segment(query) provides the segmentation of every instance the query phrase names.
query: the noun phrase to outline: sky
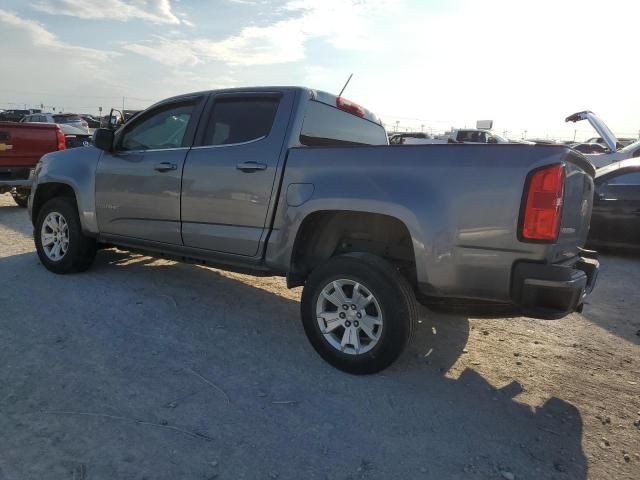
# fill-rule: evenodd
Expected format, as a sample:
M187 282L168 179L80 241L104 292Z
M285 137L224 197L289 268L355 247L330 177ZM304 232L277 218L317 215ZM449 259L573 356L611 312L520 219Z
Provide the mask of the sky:
M389 128L444 131L452 127L474 127L477 119L493 119L495 131L515 138L548 136L583 139L596 135L586 123L565 125L564 117L586 108L595 112L620 136L637 136L640 129L640 36L637 32L640 4L637 0L338 0L104 0L0 0L0 41L3 47L0 81L0 108L46 107L93 114L119 106L137 110L169 96L192 91L251 85L302 85L338 94L350 73L355 74L344 95L377 113Z

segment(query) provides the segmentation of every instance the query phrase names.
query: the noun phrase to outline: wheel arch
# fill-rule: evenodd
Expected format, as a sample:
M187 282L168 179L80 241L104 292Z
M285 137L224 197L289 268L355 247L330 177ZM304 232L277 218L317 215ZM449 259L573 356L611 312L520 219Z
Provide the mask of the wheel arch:
M323 262L337 255L356 252L374 254L394 264L413 287L417 284L416 259L411 230L403 220L391 215L354 210L316 210L305 216L296 232L291 253L289 271L287 278L290 287L302 285L312 270Z
M45 203L53 198L62 197L71 198L78 206L77 193L71 185L60 182L50 182L39 184L33 194L33 199L31 213L31 220L34 227L41 210Z

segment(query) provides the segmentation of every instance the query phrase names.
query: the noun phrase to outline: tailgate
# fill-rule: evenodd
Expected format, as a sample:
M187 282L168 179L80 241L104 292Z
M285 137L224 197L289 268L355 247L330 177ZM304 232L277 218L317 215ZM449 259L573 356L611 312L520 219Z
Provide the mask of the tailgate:
M579 253L579 248L584 246L588 235L594 192L593 176L595 171L589 162L580 154L570 151L565 159L566 173L560 233L553 251L553 261L555 262L574 257Z
M0 167L34 167L41 157L45 154L57 150L56 124L50 124L17 123L11 122L0 122Z

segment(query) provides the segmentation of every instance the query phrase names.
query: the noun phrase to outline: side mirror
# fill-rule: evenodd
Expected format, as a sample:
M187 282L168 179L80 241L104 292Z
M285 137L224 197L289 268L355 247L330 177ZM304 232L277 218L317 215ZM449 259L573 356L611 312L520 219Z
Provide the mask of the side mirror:
M107 128L116 129L116 128L124 123L124 113L116 109L112 108L110 111L109 118L107 126ZM119 116L117 115L114 116L114 113L119 114Z
M113 148L114 138L114 131L108 128L99 128L94 131L93 138L93 143L95 147L104 151L110 152Z

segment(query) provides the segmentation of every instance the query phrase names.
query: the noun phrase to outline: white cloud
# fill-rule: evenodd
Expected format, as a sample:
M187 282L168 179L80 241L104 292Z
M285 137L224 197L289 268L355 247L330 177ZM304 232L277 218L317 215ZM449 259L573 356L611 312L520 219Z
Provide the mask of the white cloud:
M61 41L54 35L37 22L32 20L24 19L12 12L0 9L0 24L4 24L6 28L10 28L18 30L20 34L26 36L30 44L42 48L41 52L50 55L55 52L93 64L100 63L117 54L112 52L108 52L90 48L75 46ZM7 37L5 38L13 38L13 48L19 45L15 37Z
M2 73L3 78L0 90L3 102L20 102L53 104L58 106L75 102L76 105L84 105L87 97L93 95L100 95L107 89L118 90L118 75L112 75L109 67L110 61L122 54L72 45L61 40L37 22L23 18L12 12L0 9L0 37L11 38L11 48L6 49L3 55L3 62L16 67L4 69Z
M158 24L190 24L189 20L181 19L172 11L170 0L102 0L98 1L88 0L42 0L33 7L39 10L54 15L64 15L87 19L106 19L120 21L126 21L134 19L139 19Z
M200 38L188 40L157 38L145 43L129 44L122 48L145 55L155 60L172 66L181 65L195 65L210 59L241 66L278 64L299 61L305 59L305 42L311 39L325 39L337 48L346 49L366 49L369 43L371 29L367 28L369 19L383 11L390 11L392 6L399 2L395 0L291 0L282 7L281 12L293 17L264 26L246 26L238 34L219 40Z
M200 58L196 54L188 41L177 39L172 39L164 37L156 37L145 44L122 44L123 49L149 58L165 65L172 67L183 65L194 66L201 62Z

